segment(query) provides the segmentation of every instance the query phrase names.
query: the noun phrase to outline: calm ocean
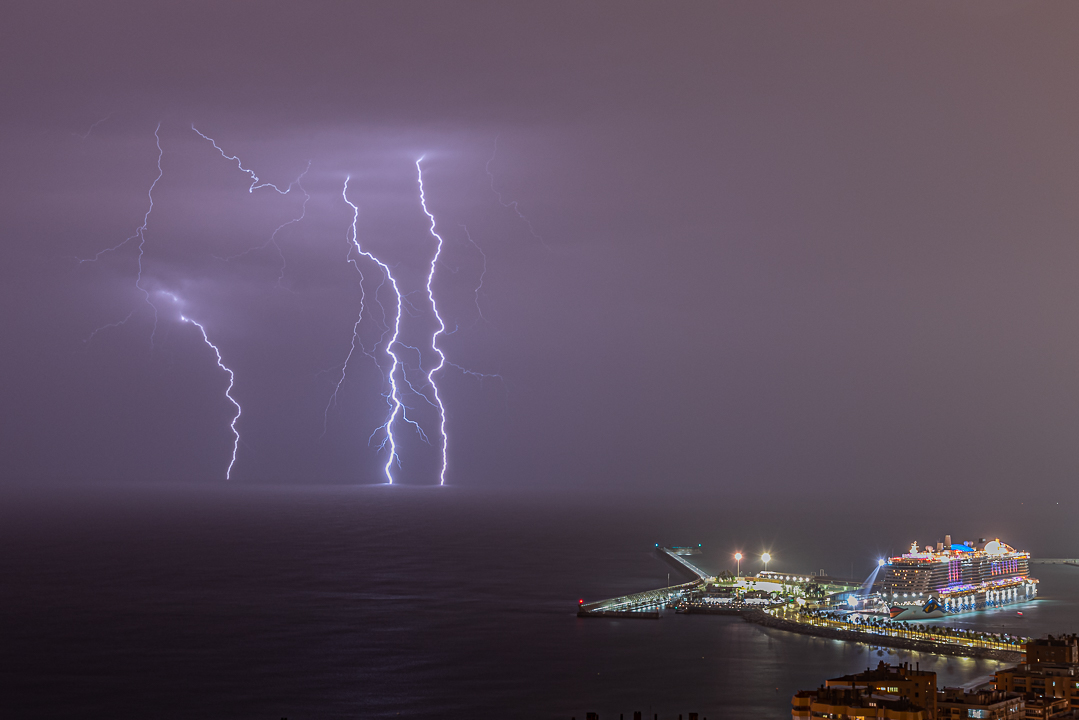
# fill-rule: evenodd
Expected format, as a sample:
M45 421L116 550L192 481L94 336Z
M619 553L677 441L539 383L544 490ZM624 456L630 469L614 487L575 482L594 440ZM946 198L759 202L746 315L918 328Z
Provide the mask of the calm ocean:
M702 566L717 571L728 567L730 551L773 551L771 569L864 576L878 556L917 539L924 544L947 532L996 533L1016 546L1044 555L1075 556L1068 517L1060 509L1030 508L1026 514L973 507L960 518L941 510L907 522L909 508L892 508L894 516L851 521L856 505L810 515L796 501L782 508L724 498L466 491L458 488L53 487L32 491L7 488L0 507L0 716L22 718L473 718L579 718L593 710L606 720L640 711L669 719L692 711L711 719L788 718L791 693L879 661L912 661L937 671L940 684L960 684L993 672L998 663L885 651L765 629L734 618L670 615L658 621L580 620L574 614L578 598L593 599L665 585L669 568L653 555L654 544L703 544ZM1079 630L1079 568L1036 566L1044 598L1025 606L962 618L961 623L1028 634Z

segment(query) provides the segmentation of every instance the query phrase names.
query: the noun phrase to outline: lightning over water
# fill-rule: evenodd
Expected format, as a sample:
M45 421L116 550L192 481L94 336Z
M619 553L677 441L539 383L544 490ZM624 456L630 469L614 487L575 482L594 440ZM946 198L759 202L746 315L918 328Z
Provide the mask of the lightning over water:
M209 340L205 327L200 323L181 314L181 321L195 325L199 330L203 340L214 352L217 365L228 374L229 380L224 396L235 406L236 412L230 423L230 428L234 435L234 439L231 458L226 471L226 480L231 479L231 472L236 461L240 436L236 424L242 413L242 408L231 393L234 386L234 372L224 364L219 348Z
M367 441L375 450L385 484L399 484L404 452L411 446L398 432L408 424L422 442L436 450L435 458L424 452L424 463L437 459L437 485L446 486L451 452L444 389L439 385L448 367L480 379L500 376L470 370L450 361L443 346L447 338L461 329L460 323L444 318L446 300L436 293L436 274L441 264L458 274L443 258L446 248L445 232L429 204L429 188L424 155L413 161L415 172L413 190L406 191L410 209L417 200L427 222L418 242L405 244L401 251L421 253L415 265L399 266L376 254L359 237L360 201L353 201L353 176L346 177L340 191L342 199L353 211L346 233L347 259L359 277L359 309L352 324L351 342L340 366L334 366L333 388L323 413L322 441L326 434L330 411L338 405L343 386L359 354L368 357L378 370L380 390L387 407ZM151 277L146 263L148 230L163 177L163 149L160 122L154 129L157 173L147 190L147 205L141 223L128 238L77 261L81 264L95 263L115 253L135 248L135 286L153 313L152 349L159 326L159 298L167 296L177 303L182 301L165 287L179 287L195 279L187 275ZM304 198L290 218L277 226L262 243L230 256L211 256L228 262L257 251L273 251L279 260L278 286L286 274L286 263L280 240L286 229L307 219L318 193L305 187L312 165L310 161L297 178L286 186L264 181L237 155L231 154L192 123L191 130L249 178L248 194L268 187L281 196L299 194ZM197 327L204 343L213 351L218 367L228 375L225 397L235 410L228 424L234 440L224 478L229 481L236 462L241 435L237 426L243 411L234 395L235 375L204 325L185 313L177 315L182 322ZM488 255L462 223L463 241L478 253L483 263L473 265L478 276L471 294L463 296L465 308L474 303L477 323L487 321L481 299L488 270ZM94 329L84 342L88 343L104 331L123 326L139 316L139 304L125 316ZM364 260L375 263L382 279L375 288L364 275ZM528 221L512 202L505 202L499 194L499 202ZM486 163L492 189L498 194L490 169L494 156ZM440 286L450 281L439 277ZM406 213L417 218L413 209Z
M446 357L438 345L438 336L445 332L446 327L438 311L432 287L436 266L444 244L441 236L437 233L435 217L427 208L424 190L421 158L416 160L420 203L424 212L430 220L430 233L436 240L436 250L432 257L426 283L426 288L432 311L438 325L431 339L431 346L438 358L438 363L426 373L427 385L431 388L439 414L439 430L441 437L441 465L439 475L439 485L444 485L447 465L448 438L446 432L445 409L433 376L444 368Z
M372 436L380 430L385 430L385 437L380 449L388 445L389 455L383 469L389 485L394 483L392 468L395 463L400 464L397 454L397 443L394 434L394 424L399 413L404 414L404 407L399 396L397 381L397 371L400 361L393 349L400 335L400 330L403 301L401 291L389 265L362 248L358 238L358 227L359 207L350 201L347 194L350 177L346 177L342 191L342 198L353 209L353 216L348 235L349 242L358 254L368 258L378 265L393 289L396 299L396 307L391 336L384 346L384 352L390 357L390 368L387 374L390 390L387 396L387 401L390 407L390 413L383 425L376 429ZM342 377L337 386L338 390L347 370L348 360L352 357L358 342L357 334L363 313L362 305L358 318L353 327L352 346L342 369ZM350 262L356 262L356 258L350 258Z

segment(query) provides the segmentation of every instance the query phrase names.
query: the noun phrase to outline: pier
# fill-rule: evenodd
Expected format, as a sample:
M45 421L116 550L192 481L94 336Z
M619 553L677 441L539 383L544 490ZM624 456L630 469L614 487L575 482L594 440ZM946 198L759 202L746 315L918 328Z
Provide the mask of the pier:
M594 602L580 604L577 614L580 617L615 617L633 619L659 619L661 609L679 600L689 597L690 593L702 589L711 578L707 573L684 558L685 554L696 554L692 548L670 548L657 546L656 550L660 557L677 570L694 578L685 583Z
M699 554L700 550L697 548L682 548L678 547L670 548L657 546L657 551L663 559L671 565L677 570L681 571L696 579L695 581L706 582L713 578L700 568L685 558L686 555Z

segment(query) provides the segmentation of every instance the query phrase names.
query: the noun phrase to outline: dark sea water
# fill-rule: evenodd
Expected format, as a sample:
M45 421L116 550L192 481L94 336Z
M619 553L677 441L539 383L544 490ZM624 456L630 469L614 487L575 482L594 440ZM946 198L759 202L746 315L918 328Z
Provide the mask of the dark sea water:
M1048 506L1021 510L970 507L961 518L943 508L935 514L891 506L892 516L867 518L858 503L809 513L804 502L765 503L727 498L465 491L457 488L51 487L37 490L5 489L0 507L0 716L22 718L579 718L594 710L605 720L638 710L670 719L692 711L709 718L785 718L792 693L882 660L915 662L938 673L938 683L956 685L993 673L999 663L886 651L765 629L730 617L669 615L658 621L577 619L575 603L665 585L669 568L652 553L653 544L702 544L701 565L716 571L727 568L731 551L773 551L771 569L866 576L878 556L912 541L933 542L937 534L989 533L1044 556L1075 556L1074 529L1065 512ZM1030 634L1079 630L1079 568L1036 566L1044 597L1022 608L961 617L964 624Z

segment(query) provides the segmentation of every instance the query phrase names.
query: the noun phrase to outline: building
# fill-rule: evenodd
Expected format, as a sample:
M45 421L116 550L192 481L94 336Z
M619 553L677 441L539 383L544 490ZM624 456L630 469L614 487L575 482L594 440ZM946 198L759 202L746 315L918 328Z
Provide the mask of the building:
M882 660L875 669L868 669L864 672L829 680L825 684L825 688L846 689L863 689L878 693L895 696L925 710L925 719L936 720L937 716L936 708L937 698L936 673L929 671L920 671L919 667L911 668L909 662L898 665L886 665Z
M1025 720L1049 720L1058 719L1063 720L1073 718L1073 714L1069 711L1067 703L1063 698L1042 697L1031 694L1026 697Z
M1027 663L996 672L996 689L1003 692L1023 694L1026 698L1027 718L1048 718L1059 717L1060 712L1079 712L1079 635L1070 635L1031 640L1026 646ZM1063 711L1058 710L1059 703L1063 703Z
M792 697L792 718L835 718L845 720L849 719L926 720L930 718L923 707L917 706L906 699L897 695L888 693L879 693L867 688L833 687L822 687L815 691L800 691Z
M1044 639L1035 640L1027 644L1027 663L1079 664L1079 635L1066 635L1055 638L1051 635Z
M967 692L961 688L945 688L937 693L937 715L939 720L956 720L960 718L984 718L992 720L1022 720L1025 716L1025 704L1023 695L991 690Z
M1037 592L1037 580L1029 577L1029 553L1016 550L998 539L988 540L981 538L977 542L951 543L951 536L945 536L945 540L922 548L914 541L908 553L881 561L881 569L872 591L880 593L889 603L919 605L934 597L944 613L956 613L1020 602L1033 598Z

